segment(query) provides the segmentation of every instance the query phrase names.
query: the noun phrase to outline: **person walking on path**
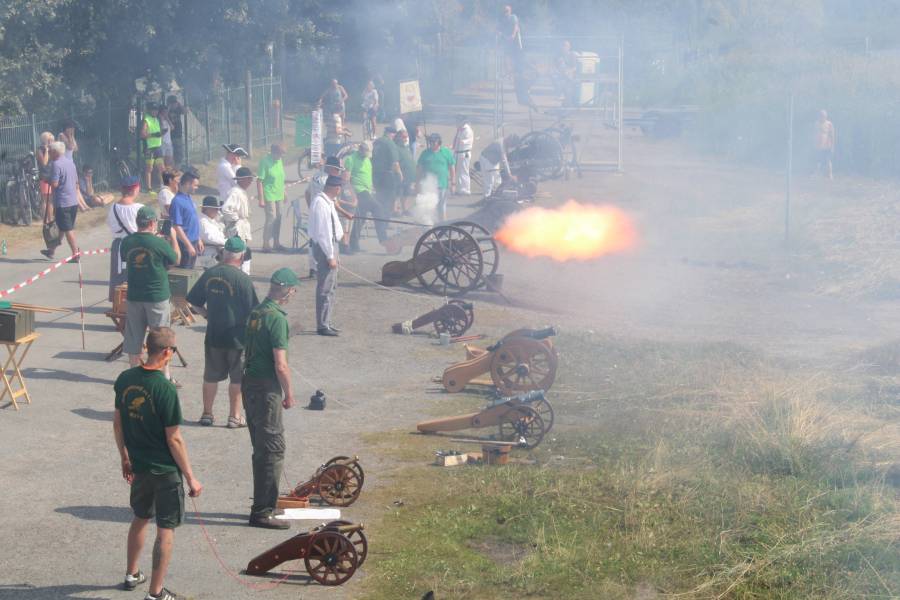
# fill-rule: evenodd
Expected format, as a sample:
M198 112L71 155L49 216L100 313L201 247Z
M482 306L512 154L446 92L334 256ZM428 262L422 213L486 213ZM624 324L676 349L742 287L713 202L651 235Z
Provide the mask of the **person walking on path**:
M110 248L109 301L113 301L115 288L127 280L127 272L120 251L121 242L128 236L138 231L136 219L138 212L143 205L135 201L140 191L140 180L135 176L129 176L122 179L121 186L122 197L110 207L106 222L112 233L113 238Z
M247 167L240 167L237 171L232 187L227 196L220 211L225 228L226 235L230 237L239 236L247 245L252 239L252 227L250 221L250 201L247 191L252 184L254 177L251 170ZM242 267L245 273L250 274L250 260L248 256Z
M373 181L376 192L376 199L387 212L397 214L400 208L397 203L398 190L403 181L402 173L399 162L399 153L394 138L397 132L393 125L385 128L383 136L373 143L372 161L373 171Z
M375 86L374 82L370 80L362 94L362 103L363 113L362 117L364 124L364 141L374 139L377 122L377 117L380 106L380 98L379 93Z
M329 86L320 97L318 102L319 106L323 107L326 119L330 118L334 115L339 115L341 122L346 120L345 104L349 96L344 87L340 85L337 79L332 79Z
M148 359L145 364L133 367L121 373L115 383L115 409L113 421L114 436L120 457L122 477L130 484L130 505L134 514L127 537L127 564L123 588L132 591L147 580L138 565L150 520L156 518L157 534L152 553L152 568L148 593L144 600L174 600L178 597L163 586L172 554L174 531L184 520L184 479L188 485L190 498L200 497L203 487L193 474L185 442L181 434L182 413L177 388L162 374L177 349L175 333L166 326L151 331L147 337Z
M420 191L423 182L429 175L434 177L437 183L438 199L436 211L438 222L446 220L446 206L448 191L453 193L455 186L455 159L452 152L447 148L443 146L441 136L435 132L428 136L428 147L420 156L417 164L418 170L417 179Z
M259 304L252 280L241 269L245 244L239 237L232 237L225 242L221 263L204 272L189 292L186 299L208 321L204 340L205 358L202 393L203 397L203 412L199 421L201 425L208 426L214 424L213 406L219 382L228 379L229 413L226 427L234 429L246 426L241 414L241 392L243 343L250 311Z
M238 145L232 144L227 144L222 146L226 153L217 166L216 172L218 193L220 201L224 202L229 193L234 185L234 180L236 176L236 172L241 166L242 158L249 157L248 152Z
M372 163L369 157L369 147L364 143L360 143L356 151L344 159L344 166L349 172L351 185L357 199L356 218L365 218L369 213L376 219L385 219L382 204L377 202L373 195L374 191L372 171ZM349 245L349 253L360 252L359 240L361 229L360 222L354 225L351 220L351 231ZM387 239L387 227L385 221L377 220L373 222L379 243L384 244Z
M281 252L287 250L280 242L280 235L285 195L285 175L283 162L284 148L279 144L272 144L270 154L260 161L257 179L257 187L259 206L265 209L265 223L263 233L263 239L262 252L266 253L275 250Z
M821 110L815 126L816 171L825 175L829 180L833 180L833 168L832 164L835 146L835 131L833 123L829 120L828 115L826 110Z
M162 146L164 135L168 132L168 128L164 127L158 116L159 112L158 106L150 104L147 108L141 127L140 136L144 143L145 155L145 166L144 173L146 189L153 190L152 183L154 173L160 181L164 163Z
M194 268L198 257L204 252L204 247L200 237L200 225L197 211L191 196L197 189L199 185L199 178L194 172L186 172L181 177L179 183L179 191L174 197L169 208L169 216L172 226L172 230L176 235L179 244L181 257L179 266L183 268Z
M316 322L318 336L338 337L339 330L332 325L331 317L335 301L337 280L338 258L338 242L343 236L343 231L335 204L336 199L340 196L343 182L339 176L328 176L324 190L313 199L310 211L309 228L310 246L317 262L316 309Z
M471 194L470 169L471 154L474 141L474 132L465 115L457 115L457 129L453 144L453 152L457 165L457 194L467 196Z
M249 313L244 343L246 357L241 386L244 408L252 446L253 500L249 521L249 526L273 529L289 529L289 521L275 519L274 515L282 473L285 442L283 431L283 409L289 409L295 405L292 389L288 362L289 326L283 306L291 299L299 282L295 273L286 267L273 272L267 297Z
M171 311L170 300L171 295L167 270L180 262L180 249L173 230L167 240L154 234L158 220L154 209L144 205L138 211L136 218L137 232L123 240L119 249L127 270L127 312L124 332L123 351L128 354L131 366L138 366L141 362L144 338L147 328L167 327L170 322ZM168 363L164 370L169 378Z
M49 153L51 161L49 180L52 196L52 203L48 204L45 216L45 222L49 223L55 220L60 233L65 237L73 254L79 253L75 232L75 224L79 207L79 197L77 185L77 170L74 161L66 155L66 143L59 141L51 142ZM44 249L39 252L49 259L53 259L55 249ZM70 262L78 262L81 256L77 256Z

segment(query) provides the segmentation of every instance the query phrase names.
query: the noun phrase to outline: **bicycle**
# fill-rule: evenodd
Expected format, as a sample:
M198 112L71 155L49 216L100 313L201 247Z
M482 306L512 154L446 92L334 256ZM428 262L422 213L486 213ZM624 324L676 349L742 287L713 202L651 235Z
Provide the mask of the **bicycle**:
M117 146L112 146L110 150L110 162L111 168L110 172L118 175L120 181L125 178L137 173L139 173L127 154L123 154L118 148Z
M30 226L34 219L42 219L44 212L44 204L39 192L38 179L38 174L33 151L25 156L12 162L15 166L12 176L6 183L5 190L7 221L15 225Z

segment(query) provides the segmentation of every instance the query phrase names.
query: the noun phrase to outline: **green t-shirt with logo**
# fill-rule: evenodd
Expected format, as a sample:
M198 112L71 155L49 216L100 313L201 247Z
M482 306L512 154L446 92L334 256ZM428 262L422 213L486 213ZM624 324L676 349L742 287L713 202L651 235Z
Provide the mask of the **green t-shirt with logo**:
M267 155L260 161L258 177L263 186L264 197L266 201L283 201L285 198L285 176L284 167L282 159L275 160L271 155Z
M167 268L177 263L177 255L168 241L149 232L138 232L125 237L121 244L120 251L122 259L127 264L127 300L143 302L161 302L171 297Z
M437 152L427 149L421 154L417 164L422 168L425 173L430 173L436 176L439 189L447 189L449 185L449 170L451 166L455 165L455 159L451 151L445 147L441 147Z
M273 349L287 349L289 341L289 327L285 311L273 299L267 298L250 312L244 341L245 351L244 375L251 378L277 380L274 364Z
M205 343L208 347L238 349L242 348L249 314L259 302L251 278L239 268L228 264L219 264L205 271L188 293L186 299L190 304L207 308L207 325L205 337Z
M374 190L373 183L371 159L367 156L363 157L357 151L344 158L344 168L350 172L351 181L354 191L372 193Z
M179 470L167 443L165 428L182 424L182 413L176 388L160 370L149 370L140 365L122 372L114 384L115 396L115 408L120 414L125 445L135 473L150 472L156 474L175 472Z

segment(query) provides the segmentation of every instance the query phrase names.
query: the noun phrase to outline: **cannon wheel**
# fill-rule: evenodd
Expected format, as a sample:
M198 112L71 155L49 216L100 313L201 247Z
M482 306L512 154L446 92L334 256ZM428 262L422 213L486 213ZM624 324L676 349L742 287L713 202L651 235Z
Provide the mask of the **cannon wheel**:
M491 377L500 394L506 396L537 389L548 390L554 383L558 361L556 351L536 339L519 337L510 339L502 344L495 352L491 362Z
M448 303L443 309L448 314L443 318L436 319L433 323L435 330L438 334L447 333L454 337L462 335L467 331L471 323L469 317L464 308L456 304Z
M539 445L548 429L545 425L542 418L532 407L521 405L513 408L501 417L500 430L500 439L513 442L524 439L526 449L532 449Z
M495 274L499 267L499 260L500 256L498 244L494 239L492 233L482 226L474 222L466 221L461 221L451 224L455 227L462 229L475 238L478 243L481 250L484 264L484 270L487 277Z
M343 534L354 546L357 552L358 558L357 567L360 567L366 561L368 546L366 537L362 530L358 529L348 534ZM344 520L336 520L328 523L323 527L328 528L354 524L352 522Z
M363 485L365 476L362 467L357 460L353 462L345 465L355 471L359 477L360 488ZM323 468L342 461L351 461L350 457L339 455L328 460L322 467Z
M516 151L520 152L525 155L520 159L534 175L540 181L555 179L562 175L565 167L562 146L555 136L546 132L539 131L530 133L523 137Z
M341 585L352 577L360 563L358 554L354 545L347 537L335 531L324 530L313 534L309 542L304 558L305 565L310 577L322 585L330 586Z
M418 257L428 254L436 254L440 263L434 268L416 275L417 279L429 292L439 295L460 295L475 289L481 284L484 267L483 257L478 243L473 236L461 229L453 226L443 225L429 230L419 238L414 249L413 264L417 263Z
M548 433L552 428L554 421L554 415L552 407L546 399L541 399L539 402L526 404L524 406L531 408L541 417L543 428L543 434ZM516 433L512 423L506 421L502 421L499 425L499 435L500 439L505 440L513 439L513 435Z
M464 310L466 314L467 320L466 331L474 324L474 308L472 303L463 300L457 299L452 299L448 301L448 304L456 305L460 307Z
M341 464L333 464L324 468L318 477L318 488L319 494L326 503L333 506L348 506L354 503L361 492L361 480L359 474L348 466Z

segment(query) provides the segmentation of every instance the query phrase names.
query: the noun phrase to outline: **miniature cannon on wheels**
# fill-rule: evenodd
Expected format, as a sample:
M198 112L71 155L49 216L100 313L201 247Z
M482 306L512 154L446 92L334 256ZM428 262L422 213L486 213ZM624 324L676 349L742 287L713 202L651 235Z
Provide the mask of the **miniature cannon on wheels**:
M499 249L496 242L487 230L474 222L457 222L450 225L440 225L425 232L416 243L411 260L387 262L382 269L382 285L395 286L417 279L428 292L443 296L459 296L487 285L496 274L499 263Z
M359 462L358 457L336 456L320 466L308 481L298 484L289 494L278 497L277 508L304 508L308 506L310 497L316 495L326 504L343 507L352 505L359 496L364 482L364 472Z
M429 324L433 325L436 333L447 333L453 337L461 336L469 329L474 322L474 308L472 304L458 299L451 299L443 306L418 317L412 320L394 324L392 328L393 333L411 334L414 330Z
M253 558L248 564L246 571L248 575L260 575L287 561L303 559L307 571L311 578L322 585L331 586L341 585L350 579L366 559L368 547L363 525L341 520L336 520L295 536Z
M552 427L554 419L553 410L542 389L511 397L500 397L480 412L422 422L417 425L417 430L422 433L431 434L443 432L490 427L498 427L498 439L531 449L537 446Z
M500 394L506 396L534 390L549 390L554 381L558 364L558 355L549 338L557 334L555 327L549 327L541 330L522 329L512 332L493 345L485 349L467 346L467 360L447 368L443 373L442 382L447 392L458 392L479 375L490 373L491 379Z

